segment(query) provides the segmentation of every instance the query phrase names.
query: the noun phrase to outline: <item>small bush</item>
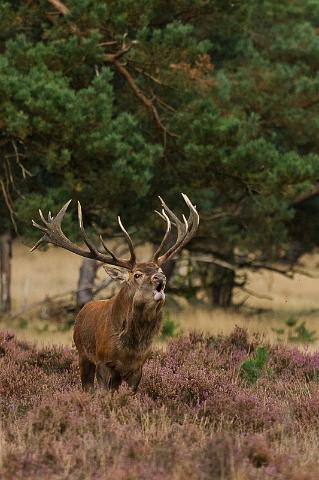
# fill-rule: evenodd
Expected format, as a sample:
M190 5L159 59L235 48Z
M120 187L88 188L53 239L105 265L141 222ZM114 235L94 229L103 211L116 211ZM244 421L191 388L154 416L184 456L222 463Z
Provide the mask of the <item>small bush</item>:
M315 331L309 330L307 326L305 321L299 322L297 318L290 316L285 322L286 328L275 328L271 329L277 334L277 341L280 342L286 338L288 342L297 343L314 343L317 339Z
M247 382L251 383L255 383L260 376L266 371L266 366L268 359L269 355L268 351L266 347L258 346L255 352L254 357L248 359L242 362L240 366L240 374Z
M175 322L168 316L166 316L163 321L162 324L161 332L160 336L162 340L165 340L169 338L173 337L177 335L179 331L179 328Z

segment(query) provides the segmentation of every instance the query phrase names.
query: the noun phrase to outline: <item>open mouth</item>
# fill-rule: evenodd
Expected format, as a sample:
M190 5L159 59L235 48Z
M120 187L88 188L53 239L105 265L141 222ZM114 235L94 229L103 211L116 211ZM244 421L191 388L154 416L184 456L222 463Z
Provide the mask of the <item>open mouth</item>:
M159 282L159 283L156 288L155 290L158 292L161 292L163 290L164 286L163 282Z
M159 300L164 300L165 298L164 287L165 289L165 283L163 282L159 282L157 286L155 288L153 292L154 296L154 300L158 301Z

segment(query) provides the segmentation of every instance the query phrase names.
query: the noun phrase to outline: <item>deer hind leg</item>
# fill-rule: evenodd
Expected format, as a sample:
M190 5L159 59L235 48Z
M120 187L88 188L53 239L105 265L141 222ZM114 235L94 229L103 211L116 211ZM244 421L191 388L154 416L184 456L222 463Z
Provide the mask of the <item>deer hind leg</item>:
M96 378L98 383L101 388L108 388L109 382L111 377L111 373L109 368L104 364L103 363L99 363L96 368Z
M127 384L131 387L134 393L136 393L137 390L142 377L142 367L140 367L140 368L129 375L126 379Z
M94 387L94 380L96 367L94 363L90 362L86 357L81 357L80 355L79 361L80 373L82 386L83 390L92 390Z
M113 390L117 390L121 384L122 383L122 379L119 373L117 372L113 369L102 363L101 363L97 365L96 372L96 377L100 387L107 389Z
M111 377L109 383L109 388L114 391L118 390L122 382L122 378L120 374L117 372L113 370L111 372Z

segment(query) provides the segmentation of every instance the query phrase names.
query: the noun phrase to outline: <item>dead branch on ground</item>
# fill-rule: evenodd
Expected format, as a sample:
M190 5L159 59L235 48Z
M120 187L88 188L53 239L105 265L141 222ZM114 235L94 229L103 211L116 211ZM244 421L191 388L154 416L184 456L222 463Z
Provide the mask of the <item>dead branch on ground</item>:
M26 307L15 313L10 314L9 317L11 319L15 319L20 317L27 312L29 312L49 303L69 296L74 296L78 293L87 289L91 287L90 285L86 285L80 289L75 289L71 290L61 293L50 296L46 296L44 300L38 301L26 306ZM93 297L103 290L107 288L113 281L112 279L105 279L93 289Z

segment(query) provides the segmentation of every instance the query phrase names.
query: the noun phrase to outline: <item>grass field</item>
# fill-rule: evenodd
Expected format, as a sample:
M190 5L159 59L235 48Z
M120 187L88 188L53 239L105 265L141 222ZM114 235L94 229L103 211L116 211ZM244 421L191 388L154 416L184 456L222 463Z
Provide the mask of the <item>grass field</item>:
M165 351L156 351L144 366L144 374L138 394L134 395L124 385L116 394L98 390L94 393L84 393L80 389L75 350L58 347L36 348L2 333L0 340L0 388L1 424L0 447L0 478L4 480L100 480L185 480L317 480L319 468L318 446L319 438L319 354L303 353L299 350L285 347L268 345L260 338L248 338L244 330L237 329L229 335L222 337L184 336L170 342ZM260 344L267 348L269 359L257 371L256 377L243 376L242 362L248 358L253 359Z
M94 393L81 392L76 352L72 345L72 329L60 329L39 310L32 311L27 321L21 313L15 320L8 318L2 320L2 330L7 329L16 333L0 333L0 480L185 480L317 480L319 468L318 445L319 437L319 355L317 351L319 332L319 297L317 293L319 279L298 276L291 281L274 273L251 274L249 287L258 293L270 295L273 300L248 299L244 309L226 312L188 305L180 301L180 309L166 309L165 316L178 325L180 335L174 339L155 342L153 355L146 363L140 389L135 396L124 384L116 394L96 389ZM80 259L56 248L30 255L22 245L15 245L13 259L13 306L16 313L45 298L75 289ZM306 322L307 330L314 330L317 340L310 345L294 345L287 339L291 331L285 322L293 318ZM304 258L304 266L314 274L318 274L318 256ZM278 333L273 331L284 326L285 332L277 343ZM236 300L240 301L242 293L236 292ZM261 351L265 354L263 362L258 356Z
M319 340L319 279L298 275L292 280L272 272L250 273L249 288L258 293L273 298L268 300L251 297L246 301L244 309L226 312L222 310L213 310L197 306L191 306L181 302L181 309L172 309L168 312L170 317L179 327L180 331L187 332L195 329L209 334L228 333L232 330L235 324L247 328L250 333L257 332L264 334L266 338L272 341L276 340L277 336L272 329L281 327L290 316L296 317L300 322L305 321L308 329L316 332ZM13 251L13 310L17 313L35 302L39 302L47 296L51 296L76 289L77 277L81 259L61 249L52 248L44 252L40 251L30 254L28 247L15 243ZM44 321L36 321L32 324L35 328L18 328L18 323L7 320L4 326L15 330L21 338L35 341L41 344L48 344L52 343L72 345L72 336L70 331L61 332L54 328L42 328ZM306 256L302 259L303 267L307 269L314 277L319 276L319 255ZM149 251L140 249L138 253L141 259L146 258L150 255ZM235 294L235 301L240 302L243 298L243 293L238 290ZM319 346L319 341L313 343L312 348ZM101 278L105 275L101 271Z

